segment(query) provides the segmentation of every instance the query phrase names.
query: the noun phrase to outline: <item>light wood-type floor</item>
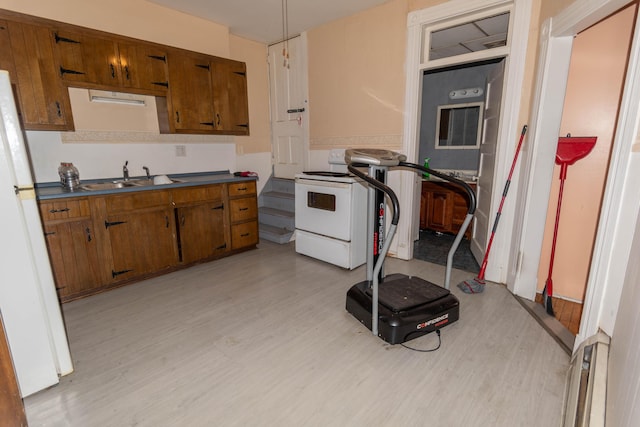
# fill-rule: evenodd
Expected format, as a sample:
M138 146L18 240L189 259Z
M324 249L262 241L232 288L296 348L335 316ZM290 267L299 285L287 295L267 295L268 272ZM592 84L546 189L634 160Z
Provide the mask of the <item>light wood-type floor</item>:
M258 249L63 305L76 372L61 379L61 384L24 399L30 426L421 426L560 426L564 388L569 357L503 286L489 284L483 294L467 295L458 291L455 284L475 274L453 270L452 289L461 301L461 320L442 329L442 347L434 353L420 353L387 344L374 336L344 310L345 294L350 285L364 279L364 267L347 271L295 253L293 244L279 246L265 241ZM441 285L445 268L417 260L409 262L391 259L386 264L386 273L414 274ZM418 348L431 348L438 342L435 333L408 342Z

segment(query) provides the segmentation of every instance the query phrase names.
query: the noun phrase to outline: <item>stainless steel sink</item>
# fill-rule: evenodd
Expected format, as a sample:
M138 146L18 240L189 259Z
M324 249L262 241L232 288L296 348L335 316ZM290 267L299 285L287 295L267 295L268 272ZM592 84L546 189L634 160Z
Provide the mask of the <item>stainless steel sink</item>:
M125 188L138 187L153 186L154 184L153 179L149 179L143 178L144 179L139 179L121 180L105 182L86 184L81 185L80 188L84 190L91 191L109 190ZM180 183L185 181L172 179L166 184Z
M154 180L153 178L151 179L139 179L127 181L130 182L132 186L144 186L163 185L177 183L181 183L185 181L173 179L168 179L171 181L161 184L156 184L155 185Z
M84 190L93 191L106 190L123 188L128 187L132 187L130 186L134 185L129 182L125 181L118 181L114 182L104 182L100 183L84 184L79 187Z

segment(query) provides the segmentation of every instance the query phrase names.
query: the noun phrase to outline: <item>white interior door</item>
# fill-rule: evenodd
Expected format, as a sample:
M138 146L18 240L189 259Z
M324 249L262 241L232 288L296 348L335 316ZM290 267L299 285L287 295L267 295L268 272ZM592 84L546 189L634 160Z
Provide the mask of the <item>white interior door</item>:
M477 184L477 207L475 215L475 221L471 244L471 250L478 263L481 264L487 245L491 222L491 204L495 171L495 156L498 142L500 111L503 91L504 69L504 59L494 67L487 79L486 98L483 125L483 132L480 150L479 176Z
M307 88L306 41L304 35L268 47L270 78L270 98L272 137L272 157L275 177L292 179L296 173L302 172L305 168L308 155L308 127ZM285 48L288 55L288 59L282 55Z

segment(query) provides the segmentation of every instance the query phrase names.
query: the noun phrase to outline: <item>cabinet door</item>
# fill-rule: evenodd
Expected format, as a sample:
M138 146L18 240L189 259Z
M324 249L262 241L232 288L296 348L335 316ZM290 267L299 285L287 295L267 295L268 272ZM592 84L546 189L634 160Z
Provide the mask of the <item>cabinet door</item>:
M141 89L147 91L156 91L160 94L166 93L168 86L167 54L162 50L142 44L136 44L118 43L119 55L123 86L127 88Z
M224 204L221 202L213 202L192 206L184 207L177 209L177 214L179 237L181 260L184 263L191 263L212 257L223 253L228 250L227 240L225 234L225 217Z
M429 218L428 223L428 227L441 231L450 231L451 227L452 209L452 203L450 197L451 195L449 191L430 191L428 197L428 214Z
M103 285L100 276L100 270L101 262L98 255L92 221L88 220L68 222L53 224L46 224L44 228L48 250L58 294L62 301L99 287Z
M56 64L50 40L50 32L47 27L8 21L0 21L0 48L2 52L0 63L0 68L9 70L11 79L16 91L18 109L21 116L24 128L28 130L73 130L69 94L56 73Z
M61 78L69 82L81 82L91 84L116 87L120 86L121 82L117 51L117 44L114 39L88 35L77 32L56 29L52 32L53 42L57 55L59 64L58 71Z
M214 121L210 63L208 56L171 52L168 57L171 115L170 120L176 131L184 130L210 132L214 129L215 125Z
M248 98L247 88L246 65L241 62L222 59L212 62L212 78L216 126L215 130L241 135L249 135L249 129Z
M110 238L113 262L113 269L112 274L114 282L163 270L177 264L177 248L173 210L168 208L139 212L110 215L105 223Z

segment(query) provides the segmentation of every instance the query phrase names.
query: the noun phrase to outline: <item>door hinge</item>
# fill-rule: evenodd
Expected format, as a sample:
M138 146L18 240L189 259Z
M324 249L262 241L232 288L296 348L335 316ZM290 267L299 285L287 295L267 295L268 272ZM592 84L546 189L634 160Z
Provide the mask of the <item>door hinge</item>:
M126 223L126 221L119 221L109 222L105 220L105 228L107 229L112 226L120 225Z
M112 270L112 277L115 278L120 275L133 271L135 270L131 269L128 269L126 270L116 271Z
M227 247L226 241L223 245L219 246L216 248L217 250L226 249Z
M54 34L54 38L56 43L63 42L76 44L80 44L80 41L75 40L64 37L59 36L57 32L55 33Z

